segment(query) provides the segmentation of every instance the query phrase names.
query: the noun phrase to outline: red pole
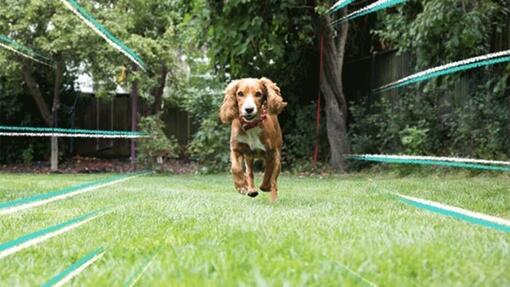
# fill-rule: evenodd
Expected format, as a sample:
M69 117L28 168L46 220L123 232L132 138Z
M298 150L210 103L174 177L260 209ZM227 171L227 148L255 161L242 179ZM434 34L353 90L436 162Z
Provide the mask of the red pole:
M138 107L138 87L136 79L132 84L131 97L131 131L137 131L137 127ZM130 158L133 168L136 160L136 144L135 139L131 139L130 154Z
M321 112L320 114L321 108L321 89L320 87L322 82L323 74L323 59L324 41L323 34L321 31L320 40L320 56L319 79L319 85L317 98L316 117L316 139L313 156L312 162L312 166L315 168L317 164L318 158L320 139L320 128Z

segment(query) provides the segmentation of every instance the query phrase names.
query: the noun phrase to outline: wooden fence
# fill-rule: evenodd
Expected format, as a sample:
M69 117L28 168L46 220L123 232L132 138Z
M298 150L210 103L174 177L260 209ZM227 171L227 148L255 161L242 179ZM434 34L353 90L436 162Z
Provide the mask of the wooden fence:
M79 99L75 113L74 128L105 130L130 130L131 116L130 100L129 95L117 95L113 99L103 100L97 98L92 95L84 94ZM70 152L74 155L90 156L113 157L128 157L130 153L130 140L122 139L70 139ZM188 113L177 108L173 107L166 107L163 115L163 119L166 124L166 131L167 136L172 136L176 138L181 145L187 145L196 129ZM142 105L141 110L146 109Z
M379 87L407 76L416 72L413 68L415 62L414 57L411 53L398 54L396 50L391 50L379 53L375 53L371 56L346 62L344 69L344 90L348 101L357 101L361 99L368 99L368 104L381 94L374 94L372 90ZM507 16L507 24L502 28L500 32L494 34L490 44L492 51L510 50L510 16ZM455 83L455 87L448 97L457 103L461 103L465 98L469 91L473 86L473 80L470 76L465 76ZM394 99L395 97L400 92L396 89L383 94Z

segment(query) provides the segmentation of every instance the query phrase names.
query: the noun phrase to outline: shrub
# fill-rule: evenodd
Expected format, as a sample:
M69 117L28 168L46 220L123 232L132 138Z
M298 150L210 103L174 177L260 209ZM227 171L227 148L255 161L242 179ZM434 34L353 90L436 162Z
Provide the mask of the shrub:
M510 128L510 106L506 99L493 92L491 88L483 85L472 90L463 97L463 101L457 104L448 102L439 105L438 91L419 92L415 88L413 93L409 93L396 99L390 100L383 96L374 103L372 107L368 108L366 102L352 103L351 110L354 120L350 132L354 153L399 153L429 155L453 155L494 159L505 159L510 157L508 132Z
M187 63L194 74L189 75L186 81L179 86L173 87L168 97L171 102L189 113L194 121L194 124L198 127L197 131L193 136L191 143L187 147L187 152L191 159L199 163L202 167L202 171L207 172L226 171L229 164L229 140L230 130L228 125L222 125L219 121L219 108L223 100L223 90L226 84L218 80L218 78L211 70L207 59L189 57Z
M31 165L34 159L34 152L33 145L30 144L27 148L23 150L22 155L22 159L24 164L27 165Z
M164 131L165 125L161 118L161 113L158 114L141 118L139 125L139 130L143 133L148 135L148 138L142 138L139 142L137 149L137 161L144 166L153 168L158 164L162 164L165 158L176 158L179 154L179 147L177 141L174 137L167 137Z
M216 118L209 117L200 121L200 129L194 134L192 142L188 145L188 151L192 159L200 163L205 167L202 171L208 171L206 172L226 170L229 164L230 159L229 146L229 127L220 125Z
M297 105L289 105L285 112L285 121L282 121L282 125L284 140L284 144L282 150L282 154L283 168L295 172L307 171L312 170L311 164L314 148L316 141L316 125L315 116L316 103L312 103L303 106ZM326 134L325 118L324 115L321 119L319 161L326 161L329 152Z
M439 155L453 155L494 159L507 159L510 155L509 145L510 118L509 89L510 65L495 65L489 67L442 77L401 89L402 93L398 95L379 94L379 98L371 105L362 100L351 104L353 123L350 131L354 153L401 153ZM502 27L506 23L508 10L499 1L481 1L474 5L469 5L453 0L433 0L429 1L411 1L396 8L394 12L381 14L376 28L373 32L384 46L396 48L400 51L412 54L415 59L414 70L418 71L425 68L491 52L491 41L501 36L504 30L493 27Z

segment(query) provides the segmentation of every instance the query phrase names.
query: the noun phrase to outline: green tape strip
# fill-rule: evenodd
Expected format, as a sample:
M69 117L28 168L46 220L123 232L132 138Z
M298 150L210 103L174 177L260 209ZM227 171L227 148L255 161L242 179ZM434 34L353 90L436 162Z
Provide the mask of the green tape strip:
M49 132L62 133L85 134L111 135L141 136L145 135L141 132L125 131L106 131L100 130L78 129L57 128L33 127L26 127L4 126L0 126L0 131L26 132Z
M36 52L29 48L18 43L5 35L0 35L0 46L1 46L8 49L13 51L25 57L33 60L40 63L50 66L52 66L53 62L50 58Z
M467 64L462 64L458 66L443 69L425 74L418 77L408 76L411 79L404 81L399 81L377 89L375 89L375 92L384 92L393 89L409 85L415 83L427 80L441 76L454 73L487 66L506 62L510 62L510 56L506 56L504 57L500 57L489 59Z
M458 168L474 169L483 170L501 171L506 172L510 172L510 168L508 167L491 165L487 165L471 163L454 162L435 160L404 159L387 157L367 156L358 156L352 155L350 156L346 156L347 159L377 162L395 164L408 164L421 165L442 166Z
M341 23L352 20L359 17L375 12L406 2L408 0L388 0L386 1L378 1L371 4L351 13L348 15L344 17L332 22L331 25L333 25Z
M116 37L105 27L98 22L86 9L81 6L74 0L61 0L68 4L73 12L78 14L82 20L88 22L88 24L94 27L97 33L104 38L112 42L119 49L131 57L133 61L145 71L146 69L146 65L139 55L122 42L121 40Z
M429 211L435 213L454 218L473 224L480 225L485 227L494 229L505 232L510 232L510 226L503 225L498 223L460 213L455 211L430 205L425 203L412 200L406 198L398 197L400 201L415 207Z
M329 13L333 13L347 6L353 2L355 0L339 0L341 1L337 1L327 12Z
M61 230L67 227L86 220L93 217L98 215L103 211L95 211L75 218L65 222L46 228L40 230L20 237L14 240L9 241L2 244L0 244L0 252L10 249L16 246L32 240L36 238L41 237L50 233Z
M103 248L100 248L96 250L81 258L73 264L54 277L44 284L43 283L42 287L51 287L56 286L63 280L68 276L74 272L94 259L101 254L105 252Z
M64 188L54 191L46 193L14 200L0 203L0 211L3 209L9 208L47 199L63 195L77 191L87 188L100 185L122 179L130 177L137 175L142 175L146 173L132 173L134 174L121 175L113 176L98 180L84 183Z

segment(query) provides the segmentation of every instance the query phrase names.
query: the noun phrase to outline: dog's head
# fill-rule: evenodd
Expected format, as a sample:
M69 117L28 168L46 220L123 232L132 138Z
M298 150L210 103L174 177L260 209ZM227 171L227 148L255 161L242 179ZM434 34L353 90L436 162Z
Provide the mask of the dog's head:
M266 78L257 79L253 78L246 78L231 82L226 89L223 103L220 109L220 117L223 123L227 123L238 117L243 117L244 121L248 122L253 121L260 117L264 110L271 114L279 114L287 104L283 100L281 96L280 90L277 85L270 80Z

